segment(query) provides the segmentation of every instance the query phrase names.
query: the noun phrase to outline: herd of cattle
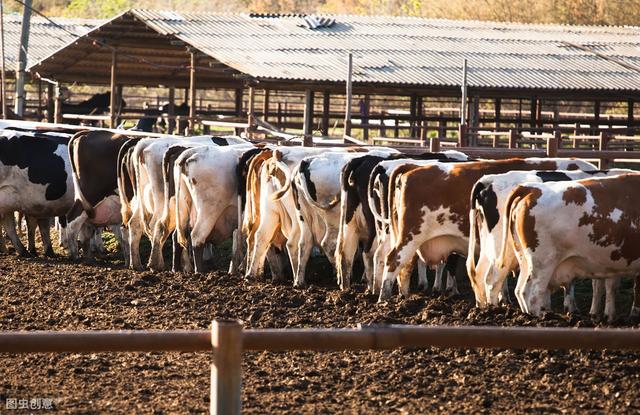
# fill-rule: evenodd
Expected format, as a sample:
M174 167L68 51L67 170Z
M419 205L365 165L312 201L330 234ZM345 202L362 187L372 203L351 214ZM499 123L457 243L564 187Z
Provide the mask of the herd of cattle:
M540 158L496 160L473 160L457 150L411 156L386 147L295 147L253 144L237 137L214 136L144 138L101 130L71 131L45 125L27 126L8 123L0 131L0 214L4 231L19 255L30 255L18 237L15 220L16 211L25 216L29 231L29 247L33 250L33 235L38 224L46 255L53 255L49 231L55 217L61 244L73 259L92 254L91 244L106 226L118 236L127 267L144 270L140 254L140 239L146 234L152 245L147 267L153 270L165 270L163 247L172 234L173 271L203 272L211 244L233 239L230 272L244 271L247 278L261 278L267 262L274 279L291 272L295 287L306 287L305 270L313 249L318 249L334 265L340 289L349 289L353 266L358 254L362 257L368 290L378 295L381 302L391 297L396 282L401 295L407 296L414 267L418 261L418 289L427 289L426 266L436 266L434 291L456 291L456 273L467 273L479 307L508 301L507 278L511 272L518 275L515 295L522 310L535 315L550 307L551 292L564 287L566 309L575 310L572 285L575 278L593 278L592 314L599 313L603 293L605 297L605 315L611 319L615 314L615 293L620 276L636 277L640 273L640 193L640 175L626 169L599 170L592 164L578 159ZM632 314L639 312L640 285L636 279Z

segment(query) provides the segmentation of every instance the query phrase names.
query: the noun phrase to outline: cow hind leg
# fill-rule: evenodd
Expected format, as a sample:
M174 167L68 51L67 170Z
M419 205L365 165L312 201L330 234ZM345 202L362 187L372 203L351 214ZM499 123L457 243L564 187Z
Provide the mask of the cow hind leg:
M615 302L617 292L620 282L620 278L609 278L604 281L605 289L605 304L604 313L608 321L610 322L614 321L616 313L616 309Z
M631 308L630 315L631 317L635 317L640 316L640 274L635 276L634 283L634 288L633 303Z
M130 268L139 271L143 271L144 267L142 264L139 249L142 236L143 230L142 224L132 218L132 219L128 225L129 235L129 260Z
M604 280L600 279L592 279L592 299L589 314L593 316L597 316L600 314L602 305L602 299L604 288Z
M44 251L44 255L51 258L56 256L53 249L50 232L51 223L49 217L44 219L38 219L38 226L40 233Z
M26 223L27 229L27 235L28 249L29 253L33 256L37 256L38 255L36 247L36 229L38 225L38 219L24 214L24 219Z
M16 229L15 218L13 213L9 213L2 216L2 224L4 228L8 238L9 238L17 254L23 257L30 257L29 253L20 240L17 234Z

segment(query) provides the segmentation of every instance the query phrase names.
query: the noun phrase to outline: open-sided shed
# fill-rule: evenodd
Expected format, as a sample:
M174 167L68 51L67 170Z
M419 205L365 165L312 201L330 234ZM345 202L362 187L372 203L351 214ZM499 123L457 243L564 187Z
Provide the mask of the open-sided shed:
M191 104L195 103L195 88L250 88L250 107L253 89L306 91L305 132L310 133L314 92L324 92L323 108L327 108L331 94L344 92L349 53L353 56L353 93L411 96L410 119L418 122L424 119L421 109L423 97L460 97L463 59L468 61L467 87L470 119L477 122L478 98L495 100L495 123L501 122L500 102L503 98L526 100L529 108L529 125L537 126L542 100L573 100L594 102L593 116L598 118L600 102L615 101L627 106L627 119L621 123L633 128L633 103L640 98L640 28L539 25L376 16L329 16L242 14L195 14L134 9L113 18L30 67L31 72L60 81L111 85L113 92L117 85L140 85L190 88ZM325 133L328 122L326 113L321 122Z

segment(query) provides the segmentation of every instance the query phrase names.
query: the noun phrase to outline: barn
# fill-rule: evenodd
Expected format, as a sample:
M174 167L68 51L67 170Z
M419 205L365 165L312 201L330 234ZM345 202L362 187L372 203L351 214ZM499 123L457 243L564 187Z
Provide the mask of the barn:
M420 137L421 129L454 135L462 118L469 128L515 128L532 132L562 127L587 128L592 132L603 128L631 132L639 125L633 111L640 92L640 28L543 25L375 16L331 16L260 14L201 14L133 9L114 17L44 57L32 59L29 69L33 75L67 84L109 85L114 97L128 86L159 86L168 89L169 113L175 105L177 90L184 89L192 130L197 123L254 129L260 119L283 129L297 129L306 135L329 136L343 130L347 79L351 73L353 98L349 106L352 117L346 124L346 133L368 140L378 136ZM208 90L225 90L231 99L219 105L200 105L199 95ZM115 109L108 118L114 126L125 116ZM463 111L461 103L463 84L467 92ZM352 69L349 73L349 56L352 55Z

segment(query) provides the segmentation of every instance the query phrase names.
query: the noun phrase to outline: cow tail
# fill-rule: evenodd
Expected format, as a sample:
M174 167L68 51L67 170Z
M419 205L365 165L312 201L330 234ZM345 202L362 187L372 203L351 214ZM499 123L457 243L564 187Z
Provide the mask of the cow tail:
M505 203L503 227L502 238L500 249L500 254L498 255L497 266L503 268L506 264L506 258L507 246L510 240L511 231L513 218L513 210L517 204L521 201L526 194L527 188L522 186L518 186L511 191Z
M88 131L80 131L71 138L68 145L69 157L72 168L72 176L74 187L74 191L75 199L80 202L84 211L85 211L90 218L94 218L95 214L93 207L86 198L83 193L80 185L79 170L78 147L81 143L81 139L85 137L88 133Z
M276 191L271 195L271 199L275 201L281 199L287 192L291 187L292 174L289 170L288 166L283 162L281 161L282 155L276 150L273 155L272 159L276 167L281 170L285 177L285 183L280 189Z
M175 230L178 242L183 248L187 249L189 237L188 233L191 205L189 198L185 194L184 197L181 193L183 182L183 177L186 173L187 162L188 158L182 158L179 162L178 168L174 168L175 197L176 219L176 226ZM185 206L184 213L180 208L181 204Z
M379 196L379 193L376 198L376 183L379 183L379 180L377 180L381 172L385 169L380 166L376 166L372 172L370 176L369 181L367 188L367 198L370 209L375 220L382 223L387 223L385 219L382 215L379 210L382 204L382 200Z
M386 223L390 225L390 233L396 234L398 224L397 222L396 211L397 207L394 202L396 197L396 182L401 178L403 174L412 170L417 166L413 164L404 164L393 169L385 188L385 183L382 182L383 196L386 195L386 203L381 203L383 209L388 207L387 211L382 212L384 218L386 219Z
M162 160L162 170L164 186L164 203L162 217L164 218L168 218L168 214L170 207L170 200L177 192L176 182L174 178L174 168L176 159L189 147L179 146L171 146L165 153Z
M469 232L469 242L468 255L467 260L468 272L470 276L475 275L476 270L476 266L475 253L476 252L478 232L477 227L478 226L477 219L478 211L475 205L478 184L477 181L472 190L471 195L471 200L469 216L469 221L470 225Z

